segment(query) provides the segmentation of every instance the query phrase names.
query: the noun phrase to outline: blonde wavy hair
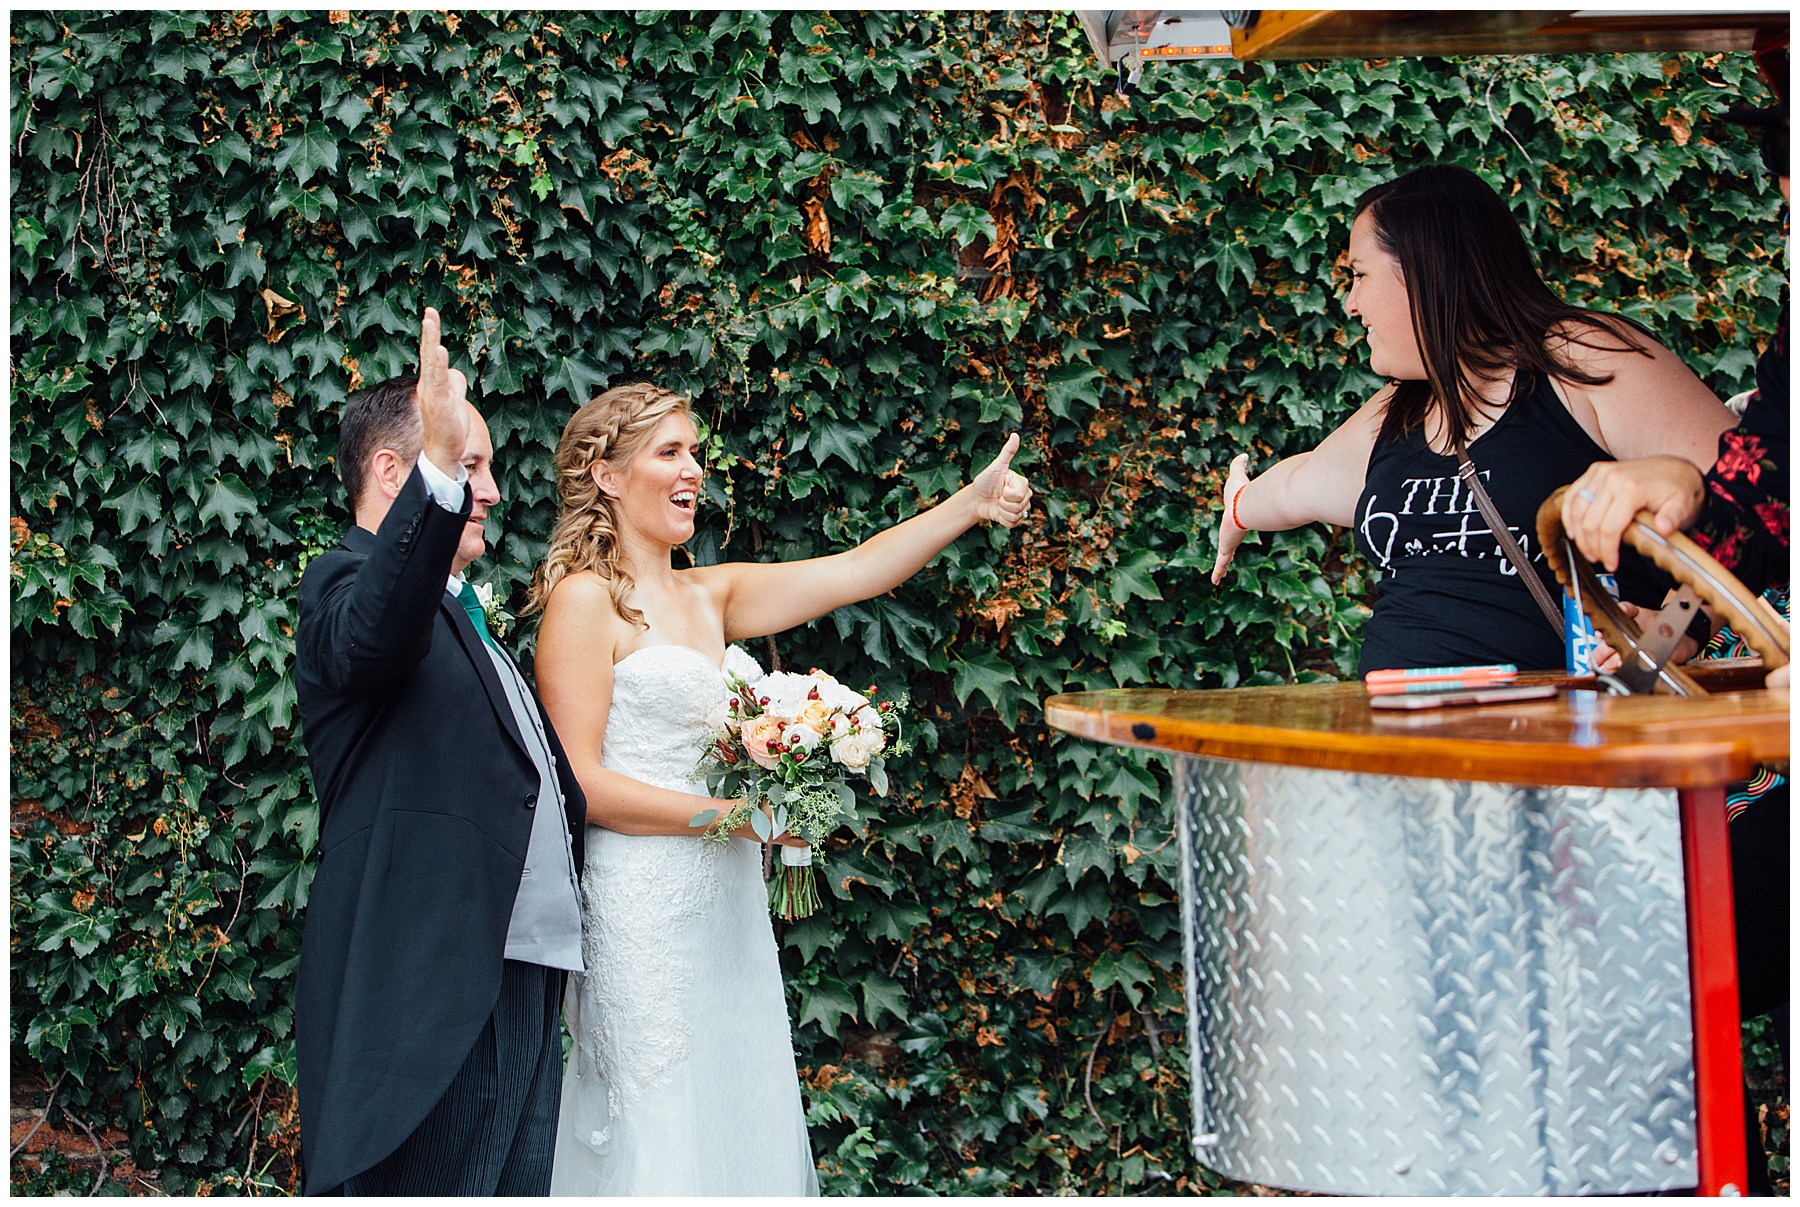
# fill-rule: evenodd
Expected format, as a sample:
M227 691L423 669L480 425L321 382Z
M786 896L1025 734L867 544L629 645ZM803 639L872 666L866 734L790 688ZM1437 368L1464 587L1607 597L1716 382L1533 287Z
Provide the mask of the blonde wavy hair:
M608 582L615 610L627 623L642 625L642 613L624 601L635 583L624 567L618 538L617 502L601 492L592 467L605 460L620 468L645 446L658 425L670 414L692 415L688 398L650 383L639 382L611 388L582 405L565 426L554 457L559 505L557 519L545 557L534 577L525 614L541 611L558 582L572 573L591 571Z

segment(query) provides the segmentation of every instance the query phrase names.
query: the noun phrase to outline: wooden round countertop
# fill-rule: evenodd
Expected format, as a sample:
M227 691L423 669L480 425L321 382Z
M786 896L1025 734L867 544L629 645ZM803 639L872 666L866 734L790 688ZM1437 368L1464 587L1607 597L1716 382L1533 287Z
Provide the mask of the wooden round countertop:
M1668 696L1584 696L1592 711L1566 693L1549 700L1407 712L1371 709L1361 682L1202 691L1132 689L1062 694L1045 701L1046 722L1056 730L1103 742L1221 759L1315 767L1357 772L1541 786L1710 787L1746 780L1759 763L1787 761L1789 749L1788 691L1731 691L1693 699ZM1565 681L1563 675L1543 672L1520 675L1519 683Z

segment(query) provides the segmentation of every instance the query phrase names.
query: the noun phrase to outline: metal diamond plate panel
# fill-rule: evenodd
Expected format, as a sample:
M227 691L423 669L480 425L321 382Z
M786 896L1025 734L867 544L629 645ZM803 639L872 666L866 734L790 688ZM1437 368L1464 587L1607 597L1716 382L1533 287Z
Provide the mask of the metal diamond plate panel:
M1196 1156L1207 1167L1256 1184L1348 1194L1597 1194L1691 1187L1697 1183L1688 970L1678 811L1672 790L1535 789L1179 758L1177 764Z

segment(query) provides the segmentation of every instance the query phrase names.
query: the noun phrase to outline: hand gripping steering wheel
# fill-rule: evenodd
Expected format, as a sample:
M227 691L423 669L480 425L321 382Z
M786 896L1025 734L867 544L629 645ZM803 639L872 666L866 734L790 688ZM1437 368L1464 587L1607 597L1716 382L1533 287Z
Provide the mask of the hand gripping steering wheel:
M1749 591L1738 579L1686 536L1678 532L1665 536L1655 528L1651 512L1641 509L1623 535L1623 542L1689 587L1761 657L1767 672L1789 662L1789 627L1766 601ZM1568 541L1560 516L1566 486L1555 491L1538 510L1536 524L1541 550L1565 592L1578 596L1582 609L1608 643L1628 662L1637 657L1647 638L1638 624L1597 580L1595 568ZM1656 688L1689 697L1710 694L1678 666L1666 665L1658 677Z

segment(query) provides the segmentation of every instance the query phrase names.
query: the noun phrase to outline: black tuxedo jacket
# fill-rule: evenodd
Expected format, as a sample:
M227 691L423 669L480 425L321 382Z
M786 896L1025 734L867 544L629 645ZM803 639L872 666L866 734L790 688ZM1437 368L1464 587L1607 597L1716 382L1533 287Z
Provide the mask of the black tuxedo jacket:
M322 818L318 863L306 911L295 1018L305 1191L327 1193L390 1154L422 1121L457 1073L498 1000L507 933L541 785L493 664L464 608L446 592L446 581L473 499L454 514L433 501L416 467L375 535L353 526L337 547L312 561L301 580L296 669L298 708ZM547 717L544 724L564 794L577 871L582 863L586 803Z

